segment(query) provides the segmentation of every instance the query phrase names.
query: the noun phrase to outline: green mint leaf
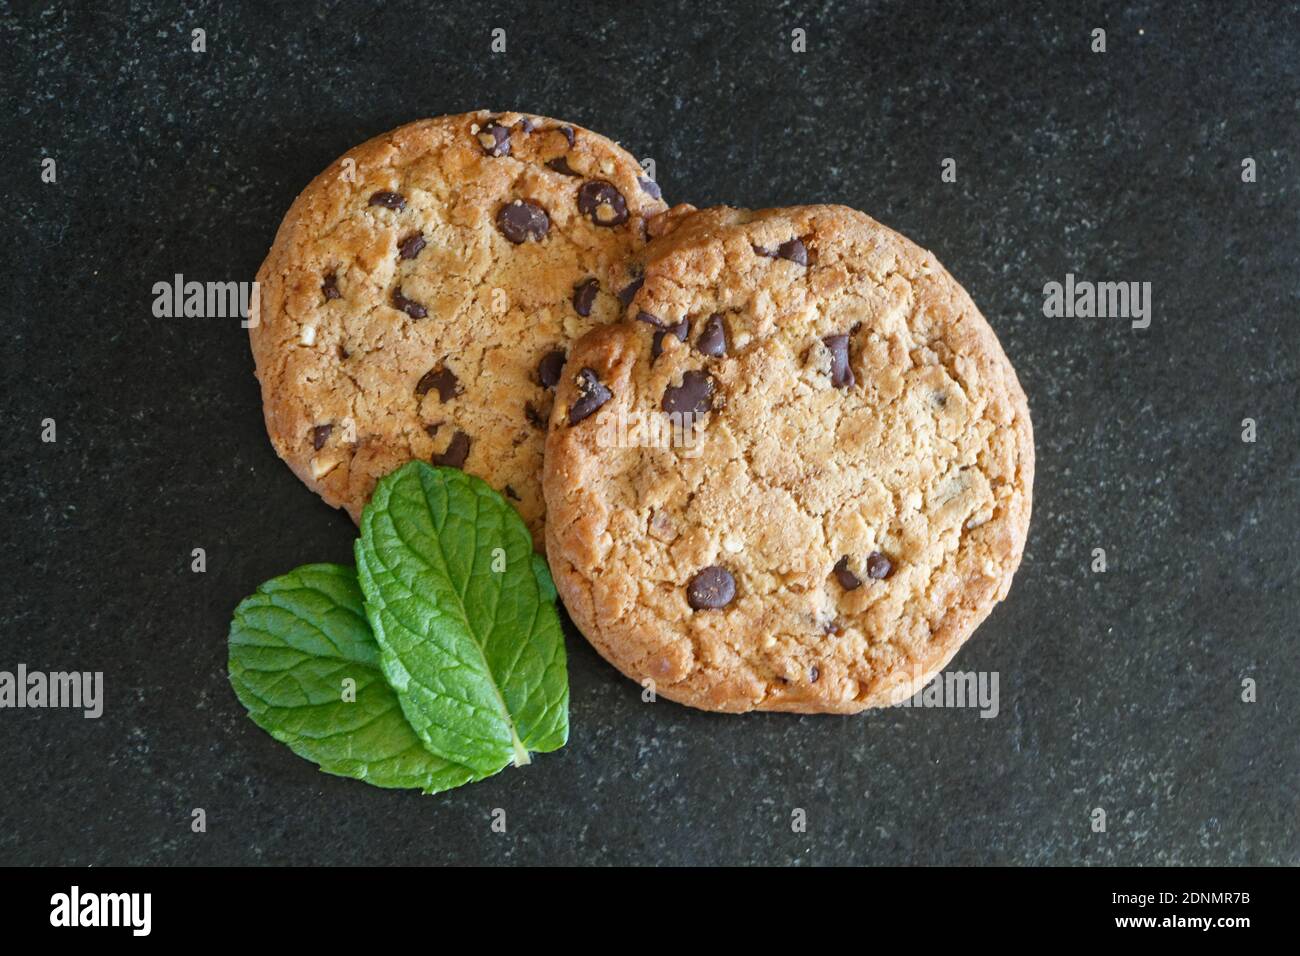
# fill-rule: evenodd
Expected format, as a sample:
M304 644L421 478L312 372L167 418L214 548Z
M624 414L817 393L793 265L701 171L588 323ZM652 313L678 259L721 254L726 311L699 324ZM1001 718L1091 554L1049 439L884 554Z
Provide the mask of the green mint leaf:
M452 468L436 468L419 461L409 463L380 481L363 517L356 552L358 575L385 675L401 702L408 721L431 751L484 777L510 764L527 764L529 752L549 752L564 746L568 733L568 689L564 643L549 572L535 558L530 533L515 510L482 480Z
M532 556L534 569L540 591L545 601L553 603L557 600L558 594L549 570L549 566L543 556L534 552Z
M368 625L355 572L339 564L306 565L267 582L236 608L229 636L229 678L238 697L256 724L328 773L365 780L380 787L417 788L432 794L464 784L478 776L471 770L430 753L406 721L396 694L384 679L379 662L379 649ZM355 700L344 701L344 679L355 680Z

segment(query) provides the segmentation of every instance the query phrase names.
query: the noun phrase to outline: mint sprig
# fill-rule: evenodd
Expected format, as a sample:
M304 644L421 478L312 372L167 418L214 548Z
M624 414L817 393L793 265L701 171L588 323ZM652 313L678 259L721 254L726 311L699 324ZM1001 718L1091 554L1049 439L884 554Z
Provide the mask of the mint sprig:
M411 462L381 481L363 516L361 538L356 544L358 570L331 564L307 565L265 583L236 609L229 636L229 675L234 690L256 724L329 773L361 779L382 787L412 787L433 794L529 761L529 753L556 750L567 741L567 675L554 586L544 559L533 552L528 530L512 507L485 483L461 471Z
M386 678L396 690L408 721L430 752L486 777L511 764L528 764L530 752L556 751L568 740L568 691L563 636L549 578L538 571L529 531L517 513L483 481L457 470L411 462L380 481L364 514L355 550L359 580Z

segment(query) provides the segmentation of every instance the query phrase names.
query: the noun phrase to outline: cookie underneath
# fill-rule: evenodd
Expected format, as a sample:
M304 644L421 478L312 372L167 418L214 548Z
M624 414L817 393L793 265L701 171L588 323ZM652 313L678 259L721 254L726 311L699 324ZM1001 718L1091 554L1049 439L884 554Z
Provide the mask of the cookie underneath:
M573 338L619 315L628 261L645 246L649 218L667 208L631 155L600 135L563 121L521 114L479 112L413 122L352 149L313 181L290 207L258 276L261 294L260 322L249 331L269 434L277 453L326 501L358 518L378 479L412 458L462 468L485 479L517 507L540 544L544 516L539 473L555 375Z
M838 206L811 206L755 212L717 208L674 219L672 231L646 248L644 281L620 322L593 331L574 344L557 389L546 452L547 553L558 590L573 620L600 653L626 675L672 700L715 711L855 712L905 699L943 667L1007 591L1022 554L1030 516L1034 453L1026 398L992 330L965 292L927 252L863 214Z

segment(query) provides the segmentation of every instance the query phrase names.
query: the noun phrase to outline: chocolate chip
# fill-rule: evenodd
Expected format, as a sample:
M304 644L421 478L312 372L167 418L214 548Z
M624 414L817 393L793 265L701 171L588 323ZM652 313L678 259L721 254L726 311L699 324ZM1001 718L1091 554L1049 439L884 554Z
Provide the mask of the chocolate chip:
M862 583L860 579L848 569L848 555L842 557L836 564L833 569L833 573L841 587L847 591L851 591L859 587Z
M340 360L345 361L350 357L349 351L341 344L337 346L337 353Z
M627 307L645 282L644 275L635 279L621 290L617 293L617 297L624 308Z
M326 300L332 300L341 298L341 292L338 287L336 274L332 272L324 277L322 284L322 292Z
M837 388L846 388L855 384L855 378L850 365L849 346L849 335L829 335L822 340L824 344L830 353L830 375L832 385Z
M592 180L583 184L578 193L578 207L580 212L587 217L597 226L612 227L623 224L628 218L627 204L621 192L606 180Z
M536 127L531 118L527 117L523 117L515 123L515 127L525 133L531 133Z
M645 323L661 329L667 327L665 323L658 317L648 312L641 310L636 316L636 321Z
M416 394L420 397L436 387L441 402L445 403L464 392L457 377L451 370L442 366L437 366L425 374L416 385Z
M317 426L312 429L312 440L313 448L318 451L324 446L332 431L332 424L326 424Z
M463 467L468 455L470 447L470 437L462 431L457 431L449 443L446 450L442 453L434 455L431 460L432 464L457 468Z
M665 336L671 335L684 343L689 333L689 320L684 319L675 325L665 327L654 333L651 351L653 362L662 352L662 344Z
M654 180L647 178L638 177L638 183L642 191L656 200L662 200L662 193L660 188Z
M711 566L699 571L687 585L687 599L691 609L698 610L723 608L731 603L735 595L735 581L731 573L725 569L717 566Z
M776 253L777 257L791 261L802 266L807 266L807 250L801 239L795 238L779 245Z
M880 552L873 552L867 556L866 565L866 571L869 578L880 580L887 578L892 574L893 566L890 560Z
M525 416L528 422L534 427L545 432L548 427L547 420L538 409L534 406L532 402L525 402L524 407Z
M809 679L811 683L817 682L820 676L820 670L816 665L810 667L809 674Z
M526 200L516 200L501 207L496 218L497 227L508 240L515 244L521 244L531 239L540 241L549 233L550 221L548 215L540 205Z
M499 158L509 156L511 151L510 133L509 129L492 120L482 126L476 136L481 148L486 155Z
M707 320L696 342L696 349L702 354L713 357L722 357L728 354L728 337L725 321L722 315L714 312Z
M394 308L404 312L409 316L416 319L426 318L427 314L427 309L419 303L409 299L404 296L400 287L393 291L392 303Z
M402 240L398 247L398 257L402 260L410 260L416 258L421 250L426 246L426 241L421 233L416 232Z
M538 367L538 378L544 388L553 388L558 384L566 356L563 350L557 349L546 354L541 360Z
M575 310L579 315L585 317L589 316L597 293L599 289L599 282L594 278L589 278L575 286L573 294L572 303Z
M385 191L379 191L371 195L368 205L373 206L379 206L393 210L400 211L405 208L406 202L404 196L397 192Z
M688 370L683 373L681 386L669 386L664 393L662 401L663 411L670 413L687 413L702 414L712 409L713 387L713 380L706 372L695 370Z
M578 375L577 382L579 396L572 404L569 411L569 424L573 426L588 418L612 398L612 393L599 379L597 374L592 368L582 368Z
M511 485L507 484L503 489L506 496L513 500L517 501L521 500L519 495Z
M782 243L775 248L753 245L752 249L756 254L771 258L782 258L803 266L807 266L807 250L801 239L795 238Z
M439 429L443 423L441 422L437 422L435 423L425 424L424 429L431 438L435 438Z
M572 169L569 164L566 157L561 156L551 160L547 161L545 165L550 169L556 172L568 176L581 178L582 174Z
M559 126L559 131L564 135L568 143L569 147L573 147L575 143L575 133L571 126Z

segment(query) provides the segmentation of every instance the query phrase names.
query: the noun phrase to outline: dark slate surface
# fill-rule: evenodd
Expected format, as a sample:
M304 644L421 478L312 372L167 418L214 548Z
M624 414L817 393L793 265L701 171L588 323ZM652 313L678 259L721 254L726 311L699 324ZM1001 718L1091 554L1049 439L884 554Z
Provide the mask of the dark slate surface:
M108 704L99 721L64 711L0 710L0 863L125 863L1298 863L1300 427L1297 423L1300 11L1275 5L1139 4L1066 14L927 3L720 12L707 4L662 1L643 5L548 4L548 12L391 2L378 12L336 3L192 4L159 12L74 12L69 5L3 6L4 376L0 668L103 670ZM1033 409L1039 468L1028 551L1013 590L953 666L1000 674L1000 714L983 720L972 710L895 710L851 718L703 715L666 702L651 705L571 634L572 740L564 751L439 798L383 791L318 773L245 718L225 678L225 635L232 607L263 580L307 561L349 560L353 526L300 486L267 443L245 334L232 319L154 319L151 286L178 273L199 280L250 280L295 192L347 147L411 118L480 107L523 109L580 121L655 159L667 199L756 206L822 200L856 205L933 250L980 303L1017 368ZM1153 323L1043 317L1043 285L1066 276L1153 283ZM508 53L489 54L491 28L507 30ZM57 184L39 182L41 158L57 159ZM1108 53L1088 51L1095 26L1107 28ZM942 158L958 160L958 182L940 183ZM193 547L207 549L207 573L188 570ZM189 52L192 28L207 30L207 53ZM507 810L507 834L490 831L492 809ZM1258 182L1241 182L1242 158L1257 160ZM1089 571L1096 547L1107 549L1108 573ZM792 29L807 30L807 53L790 51ZM39 441L44 418L57 420L57 443ZM193 808L206 809L208 832L191 833ZM1241 441L1243 418L1257 420L1258 441ZM1243 678L1257 681L1257 703L1241 701ZM807 811L807 833L791 832L793 809ZM1107 811L1106 833L1090 829L1093 808Z

